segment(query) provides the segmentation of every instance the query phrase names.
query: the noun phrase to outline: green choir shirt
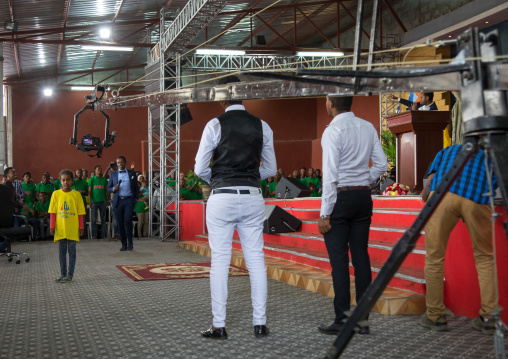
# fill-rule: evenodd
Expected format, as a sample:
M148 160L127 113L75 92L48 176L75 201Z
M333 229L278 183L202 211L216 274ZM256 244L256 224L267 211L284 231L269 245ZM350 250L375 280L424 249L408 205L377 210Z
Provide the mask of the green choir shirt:
M272 181L269 186L268 191L271 192L275 192L277 184L275 181ZM275 194L270 196L268 197L270 198L275 198Z
M268 183L266 179L260 181L260 188L262 192L262 196L265 197L265 192L268 185Z
M149 212L149 207L147 207L145 201L144 203L141 199L135 204L134 211L136 213L142 213Z
M34 200L36 187L35 184L31 183L27 184L24 182L22 182L22 186L24 191L25 196L25 200L26 204L31 203L33 203Z
M77 180L77 178L74 182L74 184L72 187L72 189L78 191L83 190L85 191L85 195L81 194L81 195L83 199L83 202L86 206L86 194L87 194L88 194L88 184L86 180L82 179L83 180Z
M61 183L61 182L58 178L56 181L55 179L54 186L54 191L56 191L62 188Z
M40 201L37 202L35 206L35 210L40 213L47 213L49 209L50 203L50 202L48 199L45 204L41 204L43 203Z
M89 179L88 186L92 188L92 195L90 201L92 203L106 202L106 197L105 188L106 190L108 184L108 180L104 177L98 177L94 176Z
M307 177L303 180L303 182L308 188L311 182L314 188L314 189L311 193L310 197L320 197L321 195L319 192L319 188L317 188L321 186L321 184L320 180L316 177L311 177L313 178Z
M50 183L49 183L45 185L41 182L36 187L36 191L38 192L42 192L46 193L50 195L53 193L54 189L54 185Z

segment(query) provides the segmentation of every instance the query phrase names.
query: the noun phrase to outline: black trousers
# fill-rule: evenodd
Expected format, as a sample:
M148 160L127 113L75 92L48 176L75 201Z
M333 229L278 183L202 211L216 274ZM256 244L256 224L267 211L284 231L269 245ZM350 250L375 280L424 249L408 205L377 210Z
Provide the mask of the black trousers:
M350 251L354 271L356 291L356 297L357 303L372 280L370 261L368 250L368 242L372 213L373 204L370 190L352 190L339 192L337 196L337 200L330 217L331 230L323 236L328 253L332 269L332 277L335 296L334 300L335 322L340 323L347 316L343 313L350 310L350 284L348 251Z

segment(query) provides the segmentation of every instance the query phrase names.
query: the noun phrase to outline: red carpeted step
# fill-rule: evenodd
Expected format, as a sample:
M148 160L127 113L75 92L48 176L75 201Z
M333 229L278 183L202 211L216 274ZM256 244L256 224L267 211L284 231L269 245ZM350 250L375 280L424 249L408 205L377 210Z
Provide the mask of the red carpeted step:
M370 226L369 240L383 241L387 242L396 243L402 236L409 226L381 225L374 223ZM310 233L319 233L317 224L318 220L307 219L302 221L301 232ZM417 244L424 246L425 242L423 230L417 242Z
M275 258L287 260L312 267L331 271L331 267L329 261L326 251L317 250L306 248L298 248L278 243L270 243L264 244L264 251L265 255ZM403 265L392 280L389 285L391 287L410 290L421 294L425 293L423 283L423 269ZM374 246L380 246L377 244L373 244L372 248L369 244L369 253L371 253L371 265L374 277L384 264L384 260L380 260L378 257L388 257L390 252L388 250ZM233 238L233 248L237 249L241 249L241 244L238 237ZM207 239L206 235L200 235L195 238L203 241ZM350 262L350 274L354 277L354 269ZM418 256L423 256L415 253L410 255L407 259Z
M376 209L385 208L390 208L413 209L420 210L424 207L424 203L421 201L420 196L386 196L378 195L376 196L372 196L374 208Z

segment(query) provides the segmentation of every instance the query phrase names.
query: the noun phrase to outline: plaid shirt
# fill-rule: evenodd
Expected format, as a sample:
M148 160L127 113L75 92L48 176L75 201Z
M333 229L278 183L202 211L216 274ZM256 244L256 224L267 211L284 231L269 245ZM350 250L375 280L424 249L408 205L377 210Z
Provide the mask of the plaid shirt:
M14 180L13 185L15 189L16 196L16 200L20 203L21 199L25 197L24 190L22 186L22 182L18 180Z
M460 196L480 204L489 204L489 197L482 196L482 194L489 192L488 184L484 162L485 157L483 150L479 150L468 162L465 166L462 172L451 186L449 191ZM429 170L429 174L436 173L429 185L429 191L435 191L444 176L450 168L456 156L462 151L462 145L452 145L440 151L436 156ZM494 192L498 186L495 175L494 174L492 183Z

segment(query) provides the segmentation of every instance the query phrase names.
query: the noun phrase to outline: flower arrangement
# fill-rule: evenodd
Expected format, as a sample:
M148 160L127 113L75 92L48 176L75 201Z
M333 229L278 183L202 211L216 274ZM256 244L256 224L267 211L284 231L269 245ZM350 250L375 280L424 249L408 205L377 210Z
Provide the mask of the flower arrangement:
M389 186L386 189L382 194L385 195L410 195L411 193L409 186L405 186L402 184L396 183L394 183Z

